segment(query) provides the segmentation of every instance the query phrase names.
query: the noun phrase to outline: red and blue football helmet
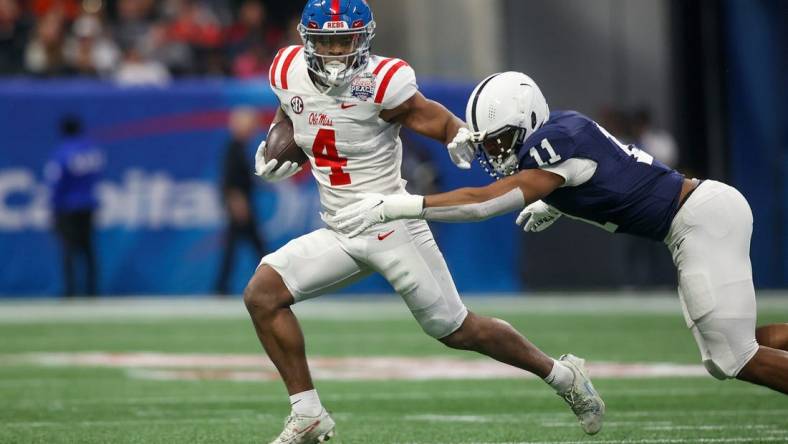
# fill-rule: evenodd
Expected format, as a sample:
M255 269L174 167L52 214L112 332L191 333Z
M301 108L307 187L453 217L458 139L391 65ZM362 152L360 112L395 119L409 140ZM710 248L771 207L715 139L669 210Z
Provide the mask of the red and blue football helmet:
M330 87L340 87L350 82L354 76L364 69L369 62L371 42L374 37L375 25L372 12L365 0L309 0L304 9L298 29L304 44L304 50L309 70L323 83Z

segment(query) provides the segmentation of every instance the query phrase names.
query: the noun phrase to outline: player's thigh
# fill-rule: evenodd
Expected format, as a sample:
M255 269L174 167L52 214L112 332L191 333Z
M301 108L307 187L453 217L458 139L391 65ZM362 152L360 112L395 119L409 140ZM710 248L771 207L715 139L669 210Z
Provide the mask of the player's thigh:
M468 313L460 298L447 265L425 221L398 221L388 226L395 231L387 239L380 241L373 238L368 241L374 244L370 248L369 261L372 266L383 275L405 302L425 332L436 338L442 338L456 331L461 325Z
M690 209L688 221L691 227L679 249L677 260L679 271L679 292L687 324L692 330L707 368L712 375L719 378L734 377L757 351L757 343L755 339L756 305L749 253L752 220L748 205L738 192L728 186L718 187L712 189L715 193L695 203Z
M370 274L370 270L345 251L334 233L326 229L321 229L290 241L278 250L264 257L261 261L261 265L268 265L279 275L296 302L316 297L343 287Z

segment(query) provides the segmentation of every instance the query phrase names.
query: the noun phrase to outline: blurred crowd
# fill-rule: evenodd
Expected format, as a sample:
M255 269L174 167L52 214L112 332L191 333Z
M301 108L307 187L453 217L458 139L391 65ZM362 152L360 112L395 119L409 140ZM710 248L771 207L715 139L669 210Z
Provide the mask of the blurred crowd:
M672 134L656 125L653 113L648 107L642 107L631 109L619 109L611 106L607 106L600 110L595 117L597 122L624 144L633 144L650 154L657 160L672 168L678 168L681 160L679 148L675 139Z
M0 0L0 75L77 76L112 78L122 83L165 83L175 76L232 76L243 78L265 75L272 58L279 47L300 41L296 28L300 2L248 0Z

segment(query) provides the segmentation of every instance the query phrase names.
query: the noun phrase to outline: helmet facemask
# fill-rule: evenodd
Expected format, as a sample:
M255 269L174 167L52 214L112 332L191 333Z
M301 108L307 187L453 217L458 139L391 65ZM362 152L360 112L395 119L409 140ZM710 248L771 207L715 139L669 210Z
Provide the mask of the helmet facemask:
M512 175L518 171L519 167L518 149L523 144L527 129L509 125L491 133L485 132L473 134L473 142L478 145L478 158L484 169L493 177L500 178Z
M370 22L366 27L331 31L309 28L301 24L297 25L303 41L309 70L325 85L332 88L341 87L349 83L353 77L365 68L369 61L371 42L374 36L374 22Z

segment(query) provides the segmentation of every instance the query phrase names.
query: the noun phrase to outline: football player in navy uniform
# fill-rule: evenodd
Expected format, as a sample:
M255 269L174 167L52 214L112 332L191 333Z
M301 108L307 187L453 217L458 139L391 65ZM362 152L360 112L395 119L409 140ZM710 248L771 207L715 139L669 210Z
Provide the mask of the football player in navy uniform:
M522 209L517 221L528 231L541 231L563 213L616 233L627 233L666 243L678 270L680 299L687 324L699 348L705 369L717 379L736 378L788 393L788 323L756 327L756 304L749 253L753 219L747 200L735 189L717 181L689 179L633 146L624 145L594 121L575 111L550 111L544 97L535 82L523 73L508 72L491 75L476 87L467 105L467 141L454 140L469 152L475 152L487 170L501 179L486 187L460 189L427 197L364 195L364 199L340 212L341 228L360 230L391 220L413 218L452 222L480 220Z

